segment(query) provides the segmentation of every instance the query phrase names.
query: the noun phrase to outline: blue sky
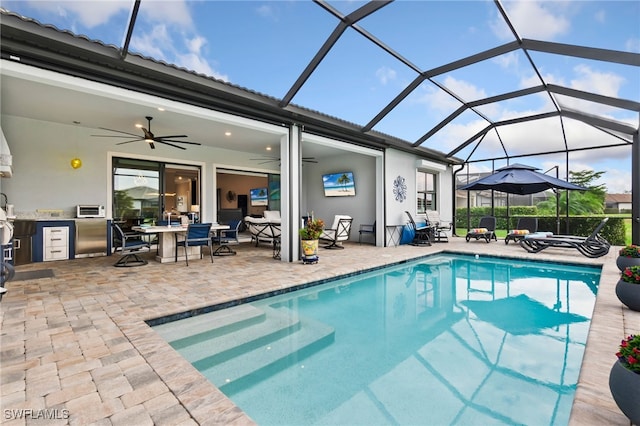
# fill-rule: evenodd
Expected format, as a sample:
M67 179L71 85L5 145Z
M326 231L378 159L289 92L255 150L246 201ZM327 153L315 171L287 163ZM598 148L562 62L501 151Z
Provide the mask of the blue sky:
M130 50L281 99L337 25L337 18L311 1L179 1L143 0ZM402 63L352 29L346 30L291 102L364 126L417 76L417 71L427 70L515 40L492 1L399 1L390 4L360 22L359 26L402 55L409 64ZM505 1L501 3L521 38L525 38L640 53L640 1ZM51 25L120 47L133 1L22 1L2 1L2 6ZM640 72L639 68L542 53L530 52L545 82L640 102ZM434 77L434 82L453 91L466 102L541 84L524 53L518 51ZM461 105L431 82L424 82L373 129L414 142ZM570 169L606 171L604 182L611 193L631 190L631 150L623 148L578 151L570 155ZM502 142L511 155L563 149L559 119L555 118L500 129ZM482 107L478 110L493 121L553 110L549 95L538 94ZM488 124L475 114L468 111L424 144L446 153ZM574 120L563 120L569 148L620 143L617 139ZM638 114L558 96L558 101L568 106L586 108L594 114L638 126ZM503 154L499 139L489 135L478 148L471 146L457 154L464 159L472 153L471 159L489 158ZM551 155L511 160L540 167L543 171L559 164L564 175L565 155ZM360 1L328 1L329 5L345 15L366 3ZM491 170L491 163L474 163L472 170ZM495 168L507 164L496 160Z

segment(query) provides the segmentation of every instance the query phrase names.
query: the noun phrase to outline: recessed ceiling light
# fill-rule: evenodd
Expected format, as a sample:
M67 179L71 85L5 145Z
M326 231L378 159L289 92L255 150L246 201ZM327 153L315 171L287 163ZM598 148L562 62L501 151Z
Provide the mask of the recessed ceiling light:
M141 128L144 126L141 124L135 124L135 127L137 128Z
M231 136L232 133L230 131L226 131L225 134L225 136Z
M157 111L165 111L165 108L160 107L156 108L159 110Z
M267 151L271 151L272 148L269 146L267 146L266 149Z

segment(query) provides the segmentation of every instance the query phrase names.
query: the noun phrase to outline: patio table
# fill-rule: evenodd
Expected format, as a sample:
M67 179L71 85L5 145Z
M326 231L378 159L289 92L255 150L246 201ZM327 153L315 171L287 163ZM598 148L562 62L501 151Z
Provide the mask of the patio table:
M133 226L131 229L137 232L148 234L158 234L158 253L156 259L159 263L175 262L175 242L174 233L186 233L188 226L179 225L181 226ZM231 228L227 225L225 225L214 223L211 228L211 231L227 230ZM200 247L188 247L190 257L191 256L199 256ZM178 260L185 260L184 254L178 256Z

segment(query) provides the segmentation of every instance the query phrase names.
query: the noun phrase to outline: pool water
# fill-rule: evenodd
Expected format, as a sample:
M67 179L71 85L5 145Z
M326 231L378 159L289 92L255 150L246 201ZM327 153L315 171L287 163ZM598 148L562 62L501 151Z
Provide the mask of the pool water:
M437 255L241 305L159 325L153 328L259 425L357 425L410 424L433 425L481 425L506 424L559 425L568 423L601 272L600 268L461 255Z

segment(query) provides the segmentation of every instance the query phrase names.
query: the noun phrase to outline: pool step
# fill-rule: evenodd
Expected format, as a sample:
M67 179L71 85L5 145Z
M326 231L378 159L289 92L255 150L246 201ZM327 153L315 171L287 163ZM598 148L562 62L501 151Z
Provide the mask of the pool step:
M298 330L286 336L278 338L248 351L235 350L233 357L221 363L211 364L208 368L197 362L193 364L213 383L226 393L230 394L246 386L268 377L287 367L290 363L299 361L311 355L334 342L335 330L331 327L316 321L305 318L300 320Z
M265 320L266 316L265 312L262 310L247 304L243 304L235 307L198 315L172 322L155 326L152 328L167 341L171 343L175 348L185 346L184 342L193 343L211 338L213 336L218 336L230 333Z
M179 339L179 348L175 341L169 343L179 351L181 355L189 361L200 371L214 365L222 363L238 355L267 345L271 342L294 333L300 329L300 321L295 317L277 311L271 308L265 307L263 312L264 316L261 322L248 325L231 333L220 334L210 333L204 333L194 336L193 342L188 339ZM204 334L208 335L208 339L202 340Z

